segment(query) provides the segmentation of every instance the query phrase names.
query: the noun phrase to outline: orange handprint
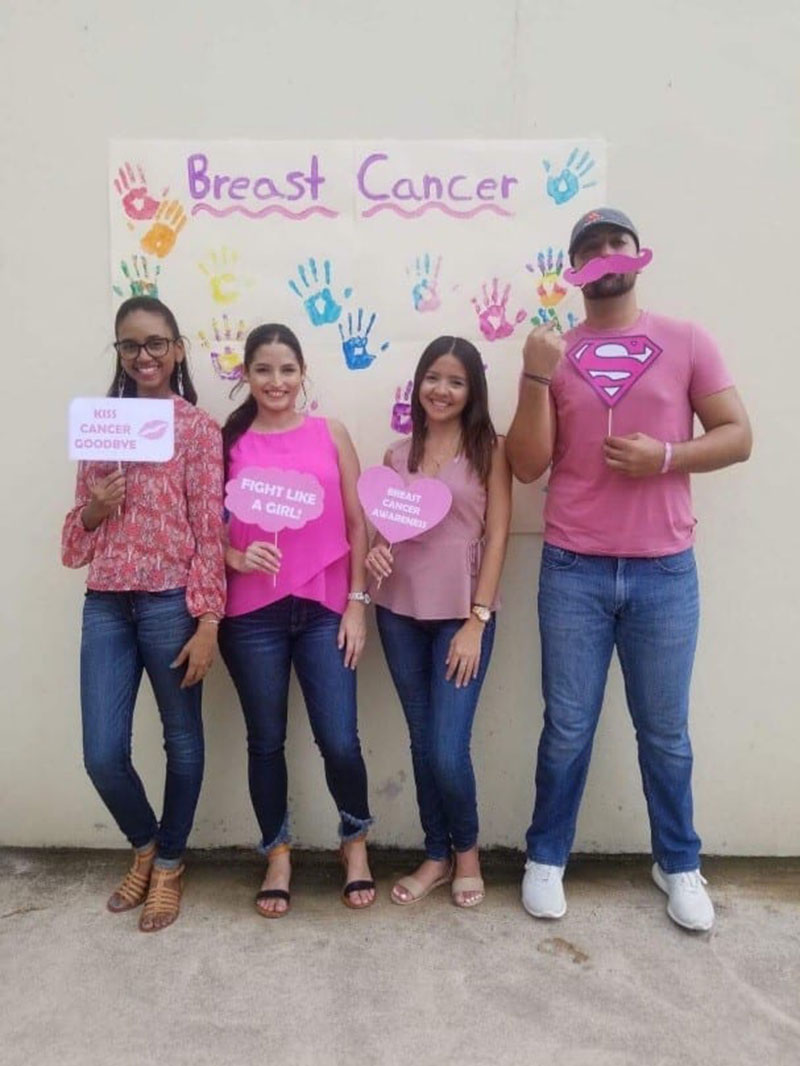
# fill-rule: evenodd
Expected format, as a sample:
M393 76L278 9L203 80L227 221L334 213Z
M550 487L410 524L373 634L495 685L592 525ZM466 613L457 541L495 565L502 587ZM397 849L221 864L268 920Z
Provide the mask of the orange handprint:
M161 258L165 257L173 248L178 235L186 223L187 217L181 204L176 200L168 201L164 200L160 205L154 219L152 227L148 231L141 239L141 248L146 252Z
M554 260L553 247L548 247L546 258L544 252L539 252L537 258L538 269L541 276L537 286L537 293L541 306L547 309L556 307L564 298L567 294L567 290L560 282L564 259L563 249L559 251L557 256ZM525 268L531 273L535 273L536 269L532 264L528 263Z

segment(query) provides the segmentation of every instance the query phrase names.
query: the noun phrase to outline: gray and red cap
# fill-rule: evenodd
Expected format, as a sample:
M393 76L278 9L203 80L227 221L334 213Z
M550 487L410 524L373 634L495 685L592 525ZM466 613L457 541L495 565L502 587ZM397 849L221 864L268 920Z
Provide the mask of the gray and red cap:
M640 245L639 237L635 226L629 217L620 210L608 207L600 207L586 213L575 223L571 233L568 252L570 263L573 263L573 256L578 246L593 228L605 225L614 226L630 234L635 240L638 252Z

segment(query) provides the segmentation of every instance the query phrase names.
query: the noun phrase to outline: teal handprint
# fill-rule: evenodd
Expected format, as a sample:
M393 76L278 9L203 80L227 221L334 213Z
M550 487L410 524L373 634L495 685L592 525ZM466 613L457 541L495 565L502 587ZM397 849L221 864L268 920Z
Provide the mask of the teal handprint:
M585 176L595 167L595 161L587 150L578 158L581 149L576 147L571 152L564 168L556 175L551 175L551 164L549 160L544 160L543 165L547 175L546 187L547 195L558 205L568 202L581 190L596 185L597 181L584 181Z
M157 264L151 274L146 255L133 254L130 259L130 264L123 259L120 263L120 268L125 280L112 286L114 293L121 298L140 296L158 297L158 277L162 268Z
M348 331L347 336L340 322L338 327L342 343L342 350L348 369L353 370L367 369L374 361L377 354L370 353L368 349L369 336L377 317L374 311L370 316L365 329L363 329L364 312L360 307L357 312L357 317L354 328L353 313L348 311ZM385 342L379 347L381 352L386 350L389 346L389 342Z
M553 308L540 307L536 314L530 320L531 324L535 327L546 325L551 322L555 323L557 329L561 331L561 325L558 316Z
M440 254L433 263L430 254L426 252L423 256L416 256L414 271L414 284L412 290L412 298L415 310L421 313L433 311L439 308L441 303L438 291L438 281L442 258Z
M320 276L316 259L310 257L307 264L300 264L297 269L301 287L293 280L288 281L289 287L302 301L312 325L320 326L336 322L341 315L342 305L334 298L331 287L331 265L329 259L322 262L322 278ZM352 288L344 288L342 298L347 299L352 293Z

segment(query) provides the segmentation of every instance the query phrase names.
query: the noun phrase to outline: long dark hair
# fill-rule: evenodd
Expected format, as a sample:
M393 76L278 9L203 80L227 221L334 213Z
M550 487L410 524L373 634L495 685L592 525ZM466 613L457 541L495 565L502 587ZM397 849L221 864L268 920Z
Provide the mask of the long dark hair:
M191 378L186 357L186 346L175 317L170 308L157 298L148 296L136 296L128 299L121 304L116 313L114 326L115 338L119 338L119 330L124 319L133 312L140 311L161 315L173 341L180 342L185 351L182 363L175 362L170 378L170 387L173 393L182 395L185 400L193 405L197 404L197 393ZM137 384L126 372L118 354L117 356L115 374L107 394L111 397L137 397Z
M257 351L261 346L276 343L283 344L293 352L302 373L304 373L306 364L298 338L287 326L277 323L270 323L254 328L246 338L243 359L245 369L249 369L253 362ZM251 395L229 415L222 429L223 446L225 465L227 471L231 449L236 442L251 426L257 414L258 409L256 399Z
M482 357L476 347L463 337L441 336L430 343L420 357L415 373L411 403L412 434L408 465L409 471L416 472L423 458L427 431L426 417L419 398L420 386L431 365L441 356L451 354L462 364L466 375L468 391L467 402L461 414L462 450L474 471L484 484L488 481L493 452L497 437L489 412L487 386Z

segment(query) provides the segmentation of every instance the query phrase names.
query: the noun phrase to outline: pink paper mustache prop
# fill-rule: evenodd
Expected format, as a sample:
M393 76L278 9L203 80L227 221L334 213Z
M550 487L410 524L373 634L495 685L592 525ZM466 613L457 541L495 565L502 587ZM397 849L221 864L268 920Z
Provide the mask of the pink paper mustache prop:
M648 248L643 248L637 256L630 256L622 254L616 254L609 256L599 256L590 260L580 269L569 268L564 271L563 278L574 286L580 287L598 280L606 275L638 272L645 268L651 261L654 253Z

